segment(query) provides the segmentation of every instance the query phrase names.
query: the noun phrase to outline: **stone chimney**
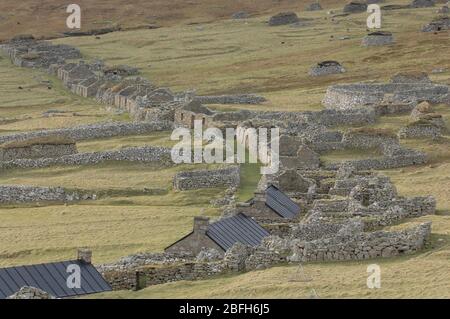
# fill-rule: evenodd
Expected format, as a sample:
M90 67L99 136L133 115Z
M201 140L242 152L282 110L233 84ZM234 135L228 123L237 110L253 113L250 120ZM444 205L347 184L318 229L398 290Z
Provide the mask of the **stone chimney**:
M88 249L82 248L77 250L77 260L87 264L91 264L92 256L92 251Z
M209 225L209 220L211 220L207 217L197 216L198 217L194 217L194 223L193 232L196 233L201 234L205 234L208 229Z

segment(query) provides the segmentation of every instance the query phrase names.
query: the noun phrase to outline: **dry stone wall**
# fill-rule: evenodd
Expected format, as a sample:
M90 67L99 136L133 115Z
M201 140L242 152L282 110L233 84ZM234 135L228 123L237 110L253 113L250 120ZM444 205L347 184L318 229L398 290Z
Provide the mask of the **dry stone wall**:
M323 103L328 108L333 108L343 110L358 108L363 108L369 106L374 106L382 104L386 95L390 95L394 102L401 102L428 101L434 103L444 103L450 88L446 85L418 83L389 83L385 84L379 83L357 83L355 84L347 84L335 85L328 87Z
M5 204L19 203L36 202L69 202L81 200L94 199L97 197L92 194L82 194L72 191L68 191L60 187L37 187L33 186L11 185L0 185L0 203Z
M240 166L232 166L232 167L213 170L207 170L189 171L177 173L174 178L173 183L174 189L183 191L184 190L188 190L205 188L226 187L238 187L240 183Z
M193 99L203 104L259 104L263 103L267 101L264 97L252 94L238 94L234 95L230 95L210 96L197 96Z
M9 135L0 136L0 144L5 142L26 140L35 138L53 136L64 136L76 141L105 138L120 136L135 135L146 134L157 131L170 130L173 128L172 124L168 122L152 122L148 123L126 122L108 122L106 123L102 123L92 124L60 129L35 131L20 133Z
M77 154L77 149L75 144L37 144L32 146L22 147L4 148L0 147L0 161L9 161L17 159L23 159L46 158L54 158L66 155Z
M57 158L31 159L23 159L6 162L0 162L0 169L27 168L43 168L57 165L62 166L92 165L108 161L126 161L130 162L157 163L160 165L173 165L173 161L171 159L171 150L167 148L147 146L143 147L137 147L125 148L120 150L86 153L80 153L72 155L68 155Z
M423 248L431 233L431 223L425 223L416 227L402 231L394 232L379 231L371 233L362 233L346 236L339 236L307 242L294 242L292 249L293 254L289 261L297 261L301 262L314 261L347 260L360 260L383 257L390 257L407 254L411 254L416 252Z

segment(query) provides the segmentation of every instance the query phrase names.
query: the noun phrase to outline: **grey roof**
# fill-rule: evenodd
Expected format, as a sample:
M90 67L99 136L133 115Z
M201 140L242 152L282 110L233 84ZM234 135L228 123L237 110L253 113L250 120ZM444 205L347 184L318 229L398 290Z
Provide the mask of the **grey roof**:
M258 246L263 238L270 235L269 233L251 218L241 213L234 216L222 219L209 225L206 235L210 238L226 251L233 246L237 242L254 247Z
M102 292L112 290L110 286L92 264L88 264L78 260L68 261L33 265L13 267L0 269L0 299L4 299L20 290L24 286L30 286L41 289L58 298L70 297ZM69 275L66 268L73 263L80 267L81 283L81 288L68 288L66 283Z
M298 215L300 211L300 207L294 202L286 195L282 192L275 186L271 184L266 190L266 205L279 215L284 218L288 218L289 219L294 218Z

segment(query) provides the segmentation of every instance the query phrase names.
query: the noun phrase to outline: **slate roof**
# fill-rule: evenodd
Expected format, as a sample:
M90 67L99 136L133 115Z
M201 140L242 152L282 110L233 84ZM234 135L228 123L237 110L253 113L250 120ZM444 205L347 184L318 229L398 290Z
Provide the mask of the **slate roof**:
M255 247L258 246L263 238L270 235L269 233L251 218L241 213L234 216L222 219L209 225L206 235L219 245L225 251L232 247L235 243L239 242L243 244Z
M266 205L270 208L276 213L282 217L290 219L294 218L298 215L300 211L300 207L294 202L286 195L282 192L275 186L271 184L266 190Z
M20 290L24 286L31 286L42 290L58 298L72 297L112 290L110 286L92 264L88 264L78 260L69 261L32 265L4 268L0 269L0 299L4 299ZM67 267L72 264L76 264L80 267L81 287L77 288L69 289L66 282L71 273L67 273Z

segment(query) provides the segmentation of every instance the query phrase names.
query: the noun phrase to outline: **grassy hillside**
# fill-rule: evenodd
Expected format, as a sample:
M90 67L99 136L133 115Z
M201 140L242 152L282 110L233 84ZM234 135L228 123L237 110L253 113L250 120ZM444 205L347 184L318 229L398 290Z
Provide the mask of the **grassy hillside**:
M360 46L361 40L366 33L366 13L331 19L325 11L301 13L303 17L310 19L305 27L282 26L269 28L265 23L270 16L264 16L244 21L228 20L193 26L180 25L154 30L142 30L109 34L97 39L93 37L67 38L55 42L77 45L87 57L101 57L111 64L128 63L139 67L144 75L158 84L170 86L177 90L195 88L198 93L261 92L272 102L257 109L291 110L318 109L327 86L332 84L368 80L386 80L397 71L413 70L430 72L436 67L448 68L450 64L450 56L444 53L448 50L448 33L436 34L419 32L420 28L434 17L435 8L416 9L383 12L383 29L392 31L396 37L397 43L391 46L366 48ZM309 67L322 60L338 60L347 69L347 73L320 78L312 78L308 76ZM449 72L432 75L434 81L448 81ZM349 40L339 40L347 35Z
M93 37L65 38L54 41L78 46L87 58L101 57L109 64L130 64L140 68L144 76L158 84L178 90L195 88L200 95L233 92L262 94L270 100L262 106L213 106L219 109L244 108L266 110L319 110L325 89L331 84L372 80L385 81L396 72L411 70L428 72L434 81L450 84L449 33L420 33L420 28L434 17L435 8L383 12L383 28L394 33L396 45L376 48L362 48L360 42L365 33L366 13L331 19L325 11L343 8L345 1L321 1L326 10L317 12L301 12L306 1L236 1L230 4L213 0L207 1L133 1L133 5L118 0L94 2L85 0L79 2L86 10L86 28L119 23L128 26L157 22L165 27L154 30L142 29ZM138 251L159 251L191 229L193 215L218 216L219 212L211 207L209 201L220 195L221 189L178 193L172 191L170 185L175 169L136 164L104 164L96 166L16 170L0 173L0 183L60 186L105 192L107 196L97 201L71 205L21 205L0 207L0 266L15 265L73 258L76 247L87 246L93 249L95 263L107 262ZM305 264L305 272L314 279L310 282L290 282L298 269L295 265L278 267L262 271L196 282L180 282L152 287L138 292L116 292L100 296L122 298L185 297L273 297L308 298L313 287L320 297L448 297L450 245L450 145L448 136L438 141L418 140L401 142L406 146L427 151L431 160L428 165L383 171L392 177L402 195L434 195L438 201L438 215L421 218L420 221L433 220L433 239L429 249L414 256L364 262ZM92 100L78 97L64 90L57 80L40 71L13 67L4 56L0 61L0 134L43 128L54 128L113 119L127 120L126 116L112 114ZM64 30L64 7L52 1L23 0L20 7L4 1L0 5L0 38L23 32L51 35ZM80 151L104 150L145 144L170 146L169 131L154 134L95 140L78 143ZM309 19L304 27L269 27L265 24L270 14L287 8L296 9L300 16ZM343 74L311 79L307 74L311 65L323 60L339 60L348 71ZM239 195L242 200L250 197L258 179L257 166L245 166ZM382 289L374 292L365 287L366 265L378 262L382 268ZM373 127L398 129L407 122L408 116L382 117ZM227 18L242 7L256 14L247 21L234 21ZM343 152L329 155L323 160L344 160L368 155ZM43 117L42 113L50 109L66 110L65 116ZM141 192L146 188L165 188L167 194L149 195ZM440 105L435 108L450 123L450 108ZM435 68L447 69L442 73L430 73ZM42 80L52 80L51 91ZM35 20L42 27L33 28Z
M191 282L184 281L153 286L137 292L121 291L96 295L89 298L243 298L309 298L315 295L321 298L450 298L448 287L450 283L450 275L447 269L450 256L450 215L422 218L422 220L432 220L434 224L434 236L433 241L428 250L417 255L391 259L379 259L367 261L355 262L325 263L312 263L303 265L303 273L297 265L288 265L226 277L221 277L207 280ZM367 275L367 266L371 264L378 264L381 268L381 289L368 289L366 285Z
M243 10L255 15L289 9L303 12L305 5L314 1L302 0L281 0L277 1L267 0L254 1L250 0L234 0L225 2L218 0L151 0L133 0L132 2L124 0L79 0L75 2L82 8L82 30L91 30L105 27L118 26L125 28L148 27L148 25L171 26L178 24L195 24L229 18L233 13ZM5 0L0 3L0 40L7 39L15 35L23 33L31 33L37 36L53 37L58 36L63 32L69 31L66 26L67 15L66 10L68 3L62 3L57 0L27 0L17 1ZM322 7L328 8L332 6L342 6L345 2L338 0L321 0Z
M0 135L32 130L61 128L110 120L128 120L128 115L115 115L105 110L103 106L96 104L94 100L82 98L71 93L63 87L58 79L50 76L43 71L26 69L13 66L6 57L0 55ZM57 110L61 113L53 113L51 117L45 116L44 112Z

